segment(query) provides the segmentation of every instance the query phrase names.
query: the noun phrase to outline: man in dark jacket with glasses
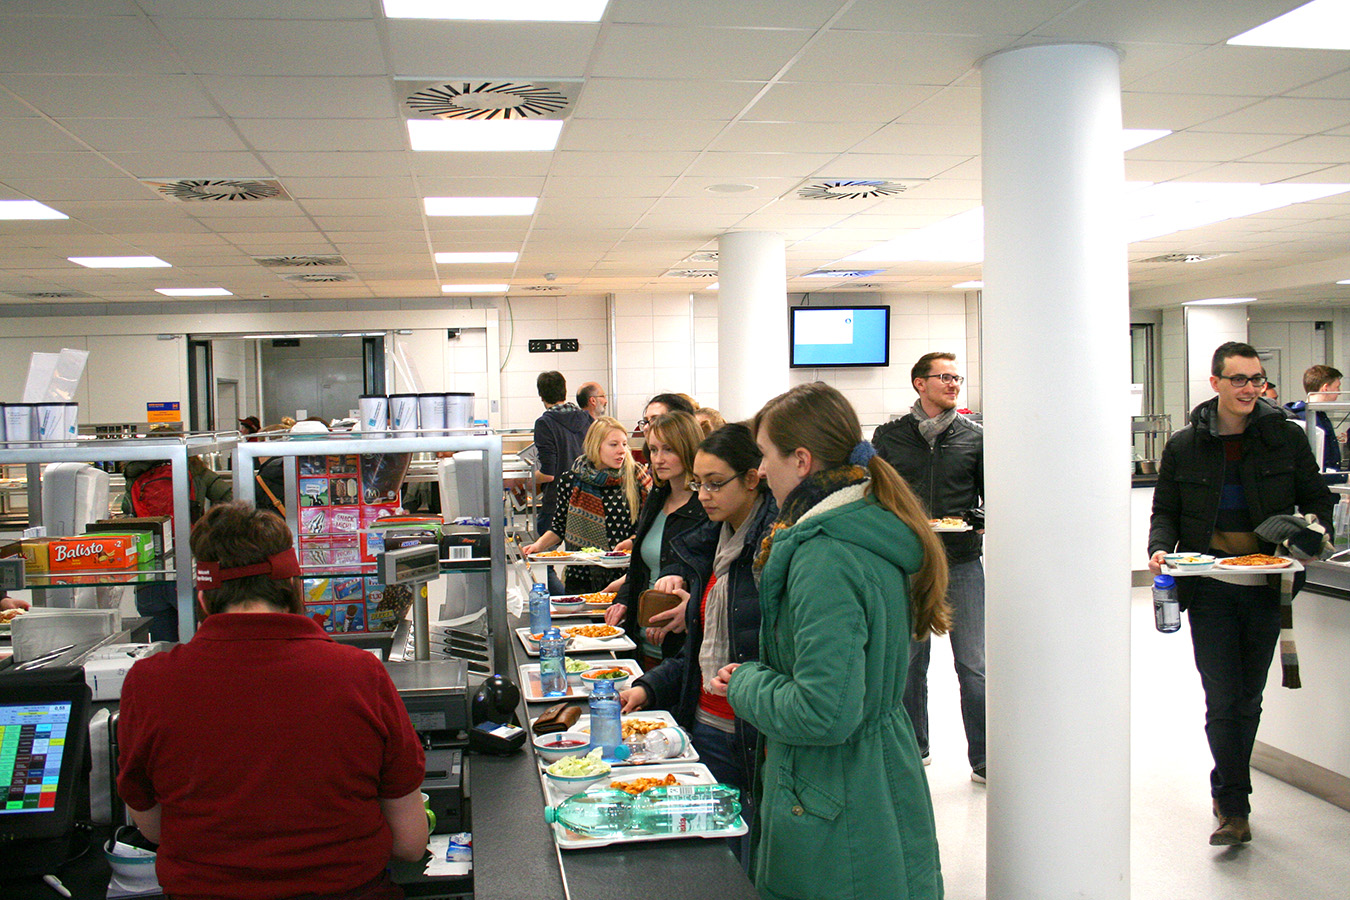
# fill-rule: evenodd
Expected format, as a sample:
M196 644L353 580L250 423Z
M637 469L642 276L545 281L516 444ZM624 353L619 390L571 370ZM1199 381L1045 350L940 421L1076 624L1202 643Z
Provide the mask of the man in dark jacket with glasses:
M964 379L958 372L954 353L934 352L921 356L911 370L912 385L919 397L908 415L878 427L872 440L877 452L907 480L925 505L930 518L960 520L939 527L949 562L948 601L954 613L950 637L960 691L962 713L973 781L986 782L985 714L984 570L982 565L983 503L983 436L981 426L957 412L957 402ZM903 702L910 716L925 764L929 761L926 678L932 641L911 642L909 671Z
M1295 552L1316 557L1325 536L1321 529L1291 526L1284 535L1274 537L1270 526L1290 524L1293 513L1312 514L1328 532L1335 499L1319 473L1305 433L1270 404L1257 402L1267 380L1256 350L1247 343L1231 342L1221 345L1213 354L1210 384L1218 395L1195 408L1189 425L1171 437L1163 451L1154 498L1148 546L1151 572L1159 575L1166 552L1206 552L1221 558L1274 551L1277 541L1287 541ZM1281 604L1278 578L1255 574L1214 578L1202 576L1177 578L1181 606L1187 610L1195 658L1206 697L1206 733L1215 765L1211 775L1211 795L1219 826L1209 838L1212 845L1233 845L1250 841L1250 759L1260 719L1262 694L1281 627Z

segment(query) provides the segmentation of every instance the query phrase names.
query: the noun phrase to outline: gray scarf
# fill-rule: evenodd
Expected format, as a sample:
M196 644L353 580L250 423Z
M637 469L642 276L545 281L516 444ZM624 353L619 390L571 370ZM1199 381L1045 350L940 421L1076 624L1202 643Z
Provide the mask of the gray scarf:
M930 418L924 409L921 400L916 400L911 410L916 420L919 431L931 448L935 445L937 439L955 420L958 414L955 407L945 410L937 416Z
M756 500L742 526L734 532L728 522L722 524L713 564L714 581L708 591L704 614L704 634L698 657L704 691L710 692L712 678L724 666L734 661L729 618L730 591L729 570L742 553L750 527L764 499L762 493Z

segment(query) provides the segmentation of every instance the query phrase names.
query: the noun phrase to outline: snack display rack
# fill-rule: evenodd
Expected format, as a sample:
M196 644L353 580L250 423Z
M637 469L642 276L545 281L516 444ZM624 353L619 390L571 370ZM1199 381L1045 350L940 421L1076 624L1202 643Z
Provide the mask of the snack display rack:
M187 560L190 530L188 458L212 453L227 452L239 441L237 432L162 434L140 438L102 440L9 442L8 449L0 449L0 466L23 464L26 468L28 521L30 526L42 525L42 467L50 463L71 462L94 464L166 459L171 466L174 513L174 546L179 560ZM181 639L185 641L195 632L194 593L191 565L184 564L150 570L89 571L80 573L92 583L175 583ZM33 576L26 579L30 588L39 589L69 586L65 584L53 585L49 577Z
M397 454L482 451L484 463L484 496L490 499L489 559L467 567L463 562L450 566L442 561L441 576L454 572L488 571L487 616L494 660L508 660L510 636L506 620L506 594L505 507L499 502L503 483L502 437L495 434L454 434L405 437L336 433L325 436L289 436L281 440L238 443L234 449L234 497L253 502L257 493L254 461L259 458L281 457L284 461L284 498L298 497L301 477L297 461L301 457L367 457ZM417 660L430 660L430 626L426 593L413 591L413 617L414 655ZM352 566L332 566L332 573L321 567L302 566L305 577L320 577L331 574L352 574ZM300 536L300 509L296 503L286 503L286 520L293 533ZM374 565L357 567L365 574L373 574Z

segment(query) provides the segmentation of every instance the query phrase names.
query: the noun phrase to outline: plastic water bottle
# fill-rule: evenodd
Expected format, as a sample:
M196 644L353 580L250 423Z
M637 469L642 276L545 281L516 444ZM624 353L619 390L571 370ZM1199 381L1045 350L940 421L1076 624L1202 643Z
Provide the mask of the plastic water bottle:
M591 748L601 747L603 760L612 762L616 760L615 751L622 743L622 736L620 702L613 683L606 680L598 680L593 687L589 702L590 716Z
M545 821L558 823L579 834L591 836L600 836L621 834L630 829L632 820L632 797L624 791L616 789L603 789L584 792L569 797L556 807L545 807Z
M664 786L650 789L636 796L632 802L632 828L654 834L678 834L711 832L727 828L735 822L741 811L738 789L722 784Z
M1155 576L1152 589L1155 617L1155 624L1158 631L1164 633L1174 633L1180 629L1180 612L1175 581L1172 576L1163 574Z
M668 759L677 757L685 753L689 745L688 735L679 727L671 726L651 731L644 735L635 735L625 741L630 750L630 761Z
M543 583L534 583L529 594L529 606L531 634L537 634L541 635L548 630L551 625L551 601L547 586Z
M566 639L558 627L550 626L544 631L540 644L540 682L543 696L552 698L566 696L568 692L565 649Z
M571 796L555 807L546 807L545 821L558 823L579 834L594 836L614 835L629 832L641 832L653 834L691 834L713 832L733 827L742 810L737 789L722 784L701 784L652 788L635 797L616 789L593 790Z

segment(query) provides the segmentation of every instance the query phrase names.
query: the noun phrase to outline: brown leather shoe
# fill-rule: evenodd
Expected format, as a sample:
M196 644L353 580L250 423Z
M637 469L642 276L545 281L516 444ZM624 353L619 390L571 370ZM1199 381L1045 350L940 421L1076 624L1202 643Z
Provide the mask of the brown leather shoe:
M1220 827L1211 834L1209 844L1216 846L1227 846L1250 842L1252 838L1248 817L1236 816L1219 816Z

